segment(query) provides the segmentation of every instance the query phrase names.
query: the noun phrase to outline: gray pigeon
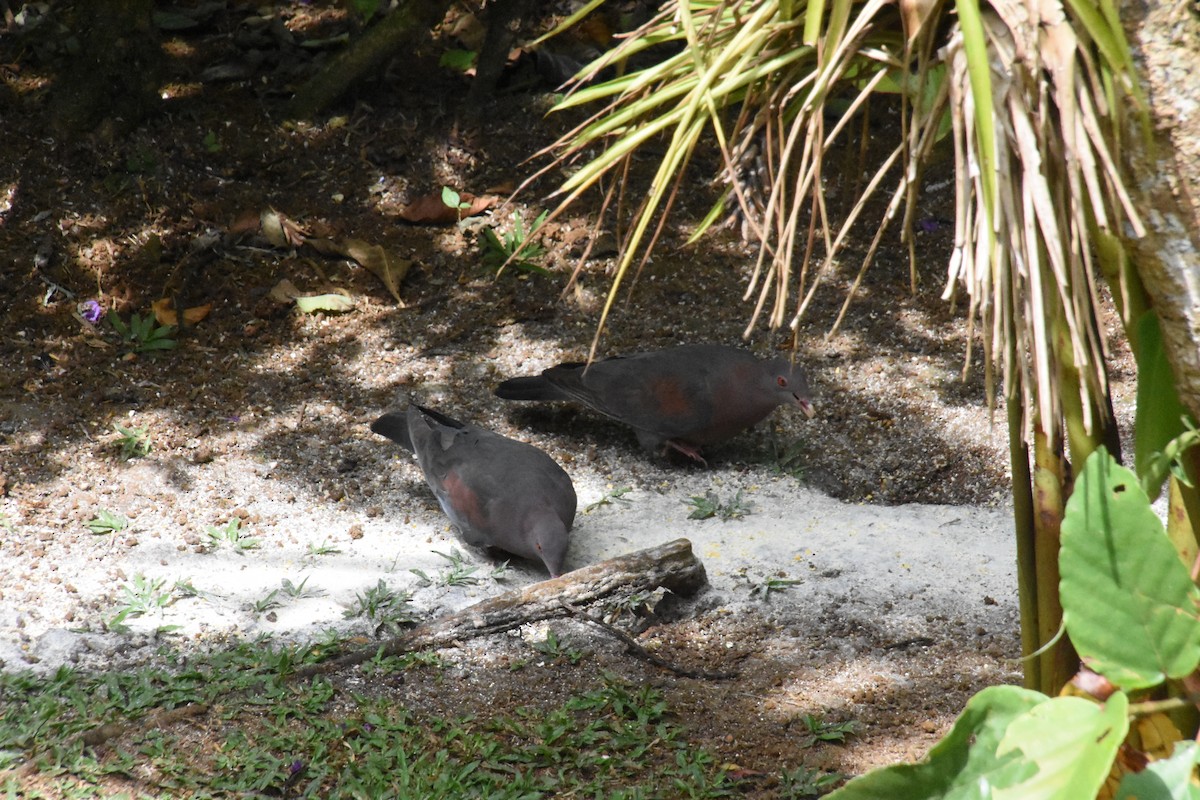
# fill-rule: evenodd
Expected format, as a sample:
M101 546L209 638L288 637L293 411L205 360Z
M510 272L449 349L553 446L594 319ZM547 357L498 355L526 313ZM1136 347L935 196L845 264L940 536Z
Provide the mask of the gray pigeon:
M669 447L703 463L700 447L727 439L759 422L780 404L793 403L810 418L815 415L803 369L780 356L763 362L743 349L719 345L698 344L605 359L590 364L566 363L544 370L541 375L508 379L496 388L495 395L509 400L573 400L634 428L641 446L653 450Z
M521 557L543 561L552 577L560 576L578 501L570 477L553 459L537 448L455 420L430 409L411 403L405 412L391 411L373 422L370 429L414 452L427 482L441 506L469 545L496 548Z

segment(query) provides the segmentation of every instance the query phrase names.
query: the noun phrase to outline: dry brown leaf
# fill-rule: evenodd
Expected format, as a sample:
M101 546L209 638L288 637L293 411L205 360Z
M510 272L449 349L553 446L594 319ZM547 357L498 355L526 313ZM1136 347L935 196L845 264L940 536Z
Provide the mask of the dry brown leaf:
M424 195L407 204L399 213L400 219L417 224L452 224L462 219L479 214L495 205L499 200L498 196L488 195L474 196L464 192L459 196L466 207L459 209L451 208L444 203L440 191Z
M399 292L399 286L412 264L411 260L390 256L382 246L374 245L359 239L347 239L337 240L318 238L308 239L307 244L321 254L329 256L342 256L353 260L378 277L400 305L405 306Z
M162 298L151 303L156 320L161 325L176 326L180 323L177 311L172 308L173 304L171 298ZM193 325L205 319L212 310L212 303L208 303L201 306L191 307L184 309L183 318L186 325Z
M228 231L233 234L251 234L256 233L262 228L261 216L261 212L251 209L247 209L236 218L231 224Z
M412 264L411 260L394 257L390 257L383 247L355 239L344 240L347 255L373 274L377 276L400 305L405 306L399 292L399 287Z
M484 189L485 194L506 195L511 195L516 189L516 184L514 180L507 179Z

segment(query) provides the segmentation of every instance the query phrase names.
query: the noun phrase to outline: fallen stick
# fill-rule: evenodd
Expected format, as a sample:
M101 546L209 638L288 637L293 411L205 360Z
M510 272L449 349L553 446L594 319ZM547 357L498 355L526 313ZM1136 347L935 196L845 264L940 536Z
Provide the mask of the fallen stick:
M682 596L692 596L708 582L703 564L694 556L689 539L678 539L662 545L614 558L479 602L454 614L423 623L401 635L374 646L357 650L339 658L297 669L292 678L306 678L339 671L375 658L446 646L462 639L504 632L529 623L573 615L571 608L593 603L618 593L649 592L660 587Z

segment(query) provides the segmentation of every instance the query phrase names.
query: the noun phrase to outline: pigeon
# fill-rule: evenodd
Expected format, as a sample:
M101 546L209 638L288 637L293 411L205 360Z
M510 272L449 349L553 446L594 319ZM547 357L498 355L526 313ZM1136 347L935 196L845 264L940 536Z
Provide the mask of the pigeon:
M727 439L761 421L779 404L794 403L810 418L815 414L803 369L780 356L763 362L743 349L721 345L695 344L601 360L591 364L565 363L545 370L539 375L504 380L495 390L495 395L508 400L573 400L634 428L641 446L651 450L673 449L705 464L699 448Z
M464 540L473 546L490 547L544 563L552 578L561 575L570 531L578 505L571 477L548 455L534 446L450 418L420 405L410 404L406 410L386 413L371 424L371 430L386 437L415 453L425 478L446 515L460 531Z

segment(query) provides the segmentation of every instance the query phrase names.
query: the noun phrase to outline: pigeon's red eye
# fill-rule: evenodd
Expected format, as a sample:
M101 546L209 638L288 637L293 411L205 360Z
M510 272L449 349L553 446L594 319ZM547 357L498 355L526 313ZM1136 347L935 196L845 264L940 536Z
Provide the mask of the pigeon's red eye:
M786 378L782 376L777 376L777 384L782 388L787 388L788 382Z

